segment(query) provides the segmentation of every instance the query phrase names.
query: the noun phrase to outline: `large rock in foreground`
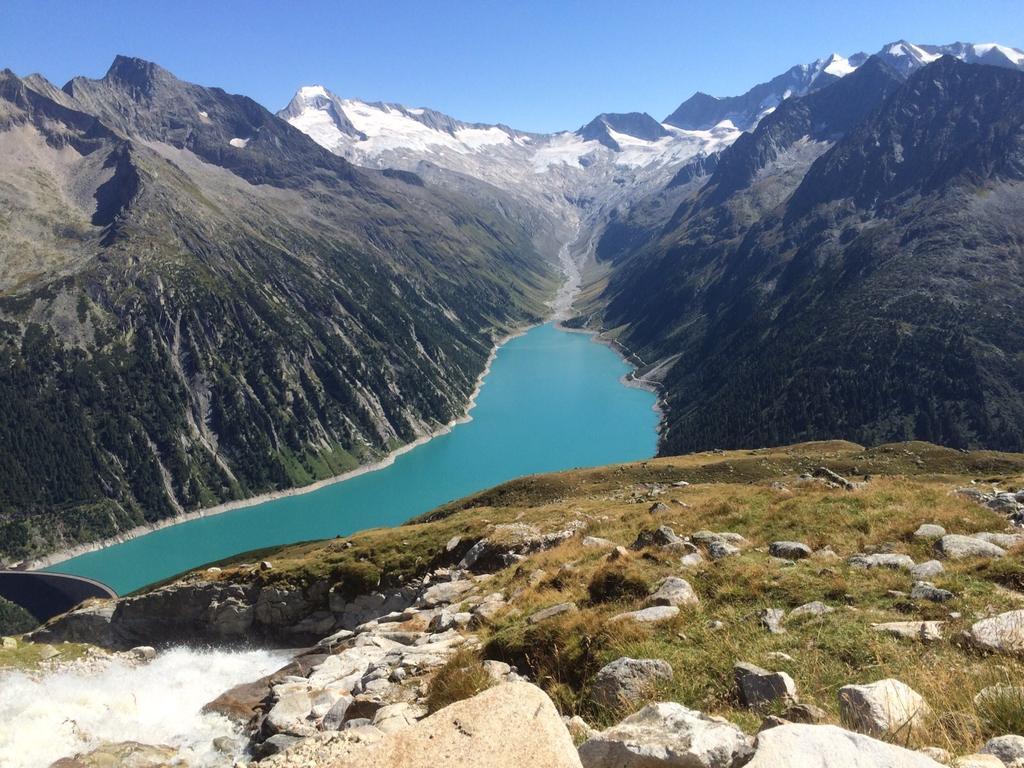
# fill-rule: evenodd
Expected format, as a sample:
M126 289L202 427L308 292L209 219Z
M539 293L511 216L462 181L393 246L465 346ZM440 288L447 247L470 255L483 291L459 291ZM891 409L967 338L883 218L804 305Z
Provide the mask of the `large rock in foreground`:
M763 731L758 735L756 749L752 760L746 764L746 768L941 768L941 764L922 754L883 742L830 725L787 724Z
M751 752L750 740L738 727L723 719L688 709L680 704L663 702L649 705L620 723L593 736L579 748L579 755L585 768L655 768L661 766L683 768L730 768L735 765L741 765Z
M923 728L930 713L930 707L919 694L901 681L894 679L885 679L866 685L848 685L840 688L838 695L841 720L845 725L857 731L879 737L893 736L904 738Z
M976 622L971 628L969 634L971 642L980 649L991 652L1019 655L1024 654L1024 610L1015 610Z
M436 768L443 766L471 768L580 768L580 761L570 736L557 711L545 693L531 683L515 682L495 686L472 698L457 702L411 726L380 739L362 742L343 740L334 741L308 765L328 765L334 768ZM280 765L289 765L286 752L280 759Z

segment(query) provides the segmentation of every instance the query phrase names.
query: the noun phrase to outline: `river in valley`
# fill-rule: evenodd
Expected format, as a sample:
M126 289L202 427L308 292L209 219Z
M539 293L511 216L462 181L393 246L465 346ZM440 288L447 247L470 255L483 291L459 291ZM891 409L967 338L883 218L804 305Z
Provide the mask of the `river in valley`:
M588 335L564 331L549 323L532 329L500 347L471 413L472 419L398 457L389 466L314 490L182 523L53 565L49 570L95 578L123 594L203 564L261 547L350 534L365 528L396 525L448 501L522 475L642 459L652 456L656 449L658 416L653 392L625 385L621 380L630 368L617 354Z

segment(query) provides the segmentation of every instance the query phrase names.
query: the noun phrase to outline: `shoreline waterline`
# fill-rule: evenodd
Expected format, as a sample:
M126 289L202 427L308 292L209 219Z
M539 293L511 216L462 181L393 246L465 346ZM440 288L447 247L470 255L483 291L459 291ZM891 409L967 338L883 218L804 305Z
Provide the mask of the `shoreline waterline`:
M303 486L268 492L196 510L132 528L111 537L62 549L41 557L8 565L8 569L29 571L50 568L82 555L100 551L164 529L277 500L304 495L393 465L397 458L441 436L448 434L457 426L472 421L472 411L476 406L479 395L500 349L510 341L524 335L540 324L533 324L520 328L501 337L495 342L483 369L477 378L475 387L467 402L463 415L391 451L379 460Z

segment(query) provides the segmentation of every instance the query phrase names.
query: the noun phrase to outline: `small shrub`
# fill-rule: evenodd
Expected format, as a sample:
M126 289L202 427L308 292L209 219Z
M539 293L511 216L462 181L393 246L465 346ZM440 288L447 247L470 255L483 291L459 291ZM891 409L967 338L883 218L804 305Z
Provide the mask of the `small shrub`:
M426 704L431 714L455 702L469 698L485 690L494 684L494 680L484 666L478 654L468 649L463 649L456 652L437 672L429 683Z
M597 604L631 598L643 597L649 594L650 586L642 573L638 570L627 567L608 567L597 571L591 579L588 585L588 591L591 602Z

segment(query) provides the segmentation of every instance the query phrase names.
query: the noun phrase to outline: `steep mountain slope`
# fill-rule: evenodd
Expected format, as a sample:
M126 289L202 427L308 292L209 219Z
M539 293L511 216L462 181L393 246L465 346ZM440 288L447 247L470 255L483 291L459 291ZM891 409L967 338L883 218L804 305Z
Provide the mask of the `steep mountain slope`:
M498 333L541 317L554 286L548 256L538 252L532 212L431 187L413 174L383 174L354 168L245 97L185 83L149 62L119 57L102 80L75 79L60 91L39 78L0 77L0 371L0 557L14 558L100 537L222 501L320 479L374 458L460 415Z
M904 85L895 87L902 73L878 56L841 81L804 98L790 100L722 155L712 176L677 207L668 223L650 234L611 277L603 322L643 359L660 361L669 408L662 450L672 452L699 447L778 443L827 435L873 442L913 436L960 447L979 445L1014 448L1024 445L1024 371L1018 283L1024 262L1024 73L990 66L965 65L948 56L915 71Z

